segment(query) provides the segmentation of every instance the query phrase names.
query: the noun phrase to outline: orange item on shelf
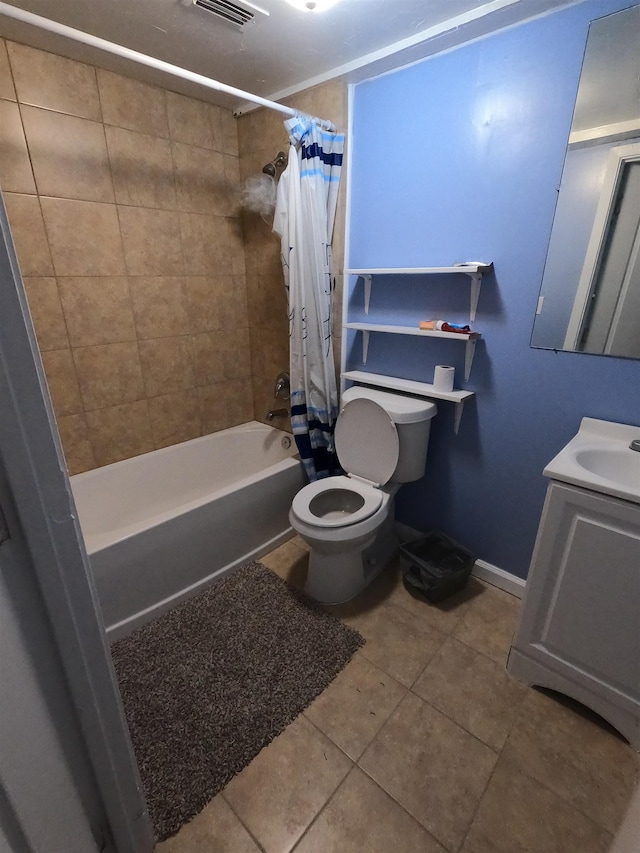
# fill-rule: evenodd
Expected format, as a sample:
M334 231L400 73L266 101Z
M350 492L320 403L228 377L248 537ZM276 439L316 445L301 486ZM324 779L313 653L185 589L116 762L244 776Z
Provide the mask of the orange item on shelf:
M419 321L419 329L426 331L440 331L467 334L473 333L469 325L451 324L445 321L436 320Z

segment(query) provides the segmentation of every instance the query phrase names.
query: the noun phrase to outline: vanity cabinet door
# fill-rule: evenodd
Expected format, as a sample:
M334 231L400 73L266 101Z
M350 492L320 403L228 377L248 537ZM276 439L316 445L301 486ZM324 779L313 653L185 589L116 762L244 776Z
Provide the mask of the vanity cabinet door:
M580 687L635 715L640 705L640 506L614 498L602 497L592 492L552 482L548 490L527 584L527 592L520 624L512 650L528 659L527 680L532 683L554 687L588 704L588 696ZM557 680L536 678L535 662L568 678L565 689Z

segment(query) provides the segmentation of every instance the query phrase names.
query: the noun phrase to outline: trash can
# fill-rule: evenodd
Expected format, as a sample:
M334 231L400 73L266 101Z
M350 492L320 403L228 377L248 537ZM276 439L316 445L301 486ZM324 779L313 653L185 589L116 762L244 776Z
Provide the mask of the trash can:
M475 555L440 531L433 530L420 539L399 545L403 566L403 581L408 588L419 590L431 603L437 603L463 589L466 585L476 559Z

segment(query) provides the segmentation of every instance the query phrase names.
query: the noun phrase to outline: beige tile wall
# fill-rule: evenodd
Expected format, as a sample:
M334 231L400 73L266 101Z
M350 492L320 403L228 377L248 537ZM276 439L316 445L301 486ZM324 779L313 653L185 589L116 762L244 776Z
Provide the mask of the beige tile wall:
M274 380L278 370L288 369L288 320L280 257L279 238L272 232L270 222L265 222L258 214L242 211L247 271L249 311L249 330L251 338L252 372L255 420L264 420L265 411L277 404L273 399ZM261 108L238 119L238 130L241 176L243 180L252 175L261 173L263 165L272 160L281 149L288 155L288 139L283 126L284 115ZM306 113L332 120L341 132L347 129L347 89L343 83L331 82L306 91L286 102ZM344 250L345 194L346 180L341 180L333 242L333 261L336 283L333 302L334 352L337 373L340 365L342 282Z
M240 176L236 122L228 111L84 64L0 39L0 180L70 472L75 473L249 420L253 410L245 260L237 193ZM279 363L265 338L263 356L272 376Z

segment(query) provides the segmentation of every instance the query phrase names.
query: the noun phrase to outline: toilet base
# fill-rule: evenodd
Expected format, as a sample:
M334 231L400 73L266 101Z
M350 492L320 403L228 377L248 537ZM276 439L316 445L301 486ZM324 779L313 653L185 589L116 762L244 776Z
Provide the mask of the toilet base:
M367 587L388 564L398 552L399 540L395 531L393 511L391 511L381 526L365 541L345 550L345 543L341 543L341 550L325 550L312 545L309 558L309 567L304 592L317 601L324 604L342 604L354 598Z

